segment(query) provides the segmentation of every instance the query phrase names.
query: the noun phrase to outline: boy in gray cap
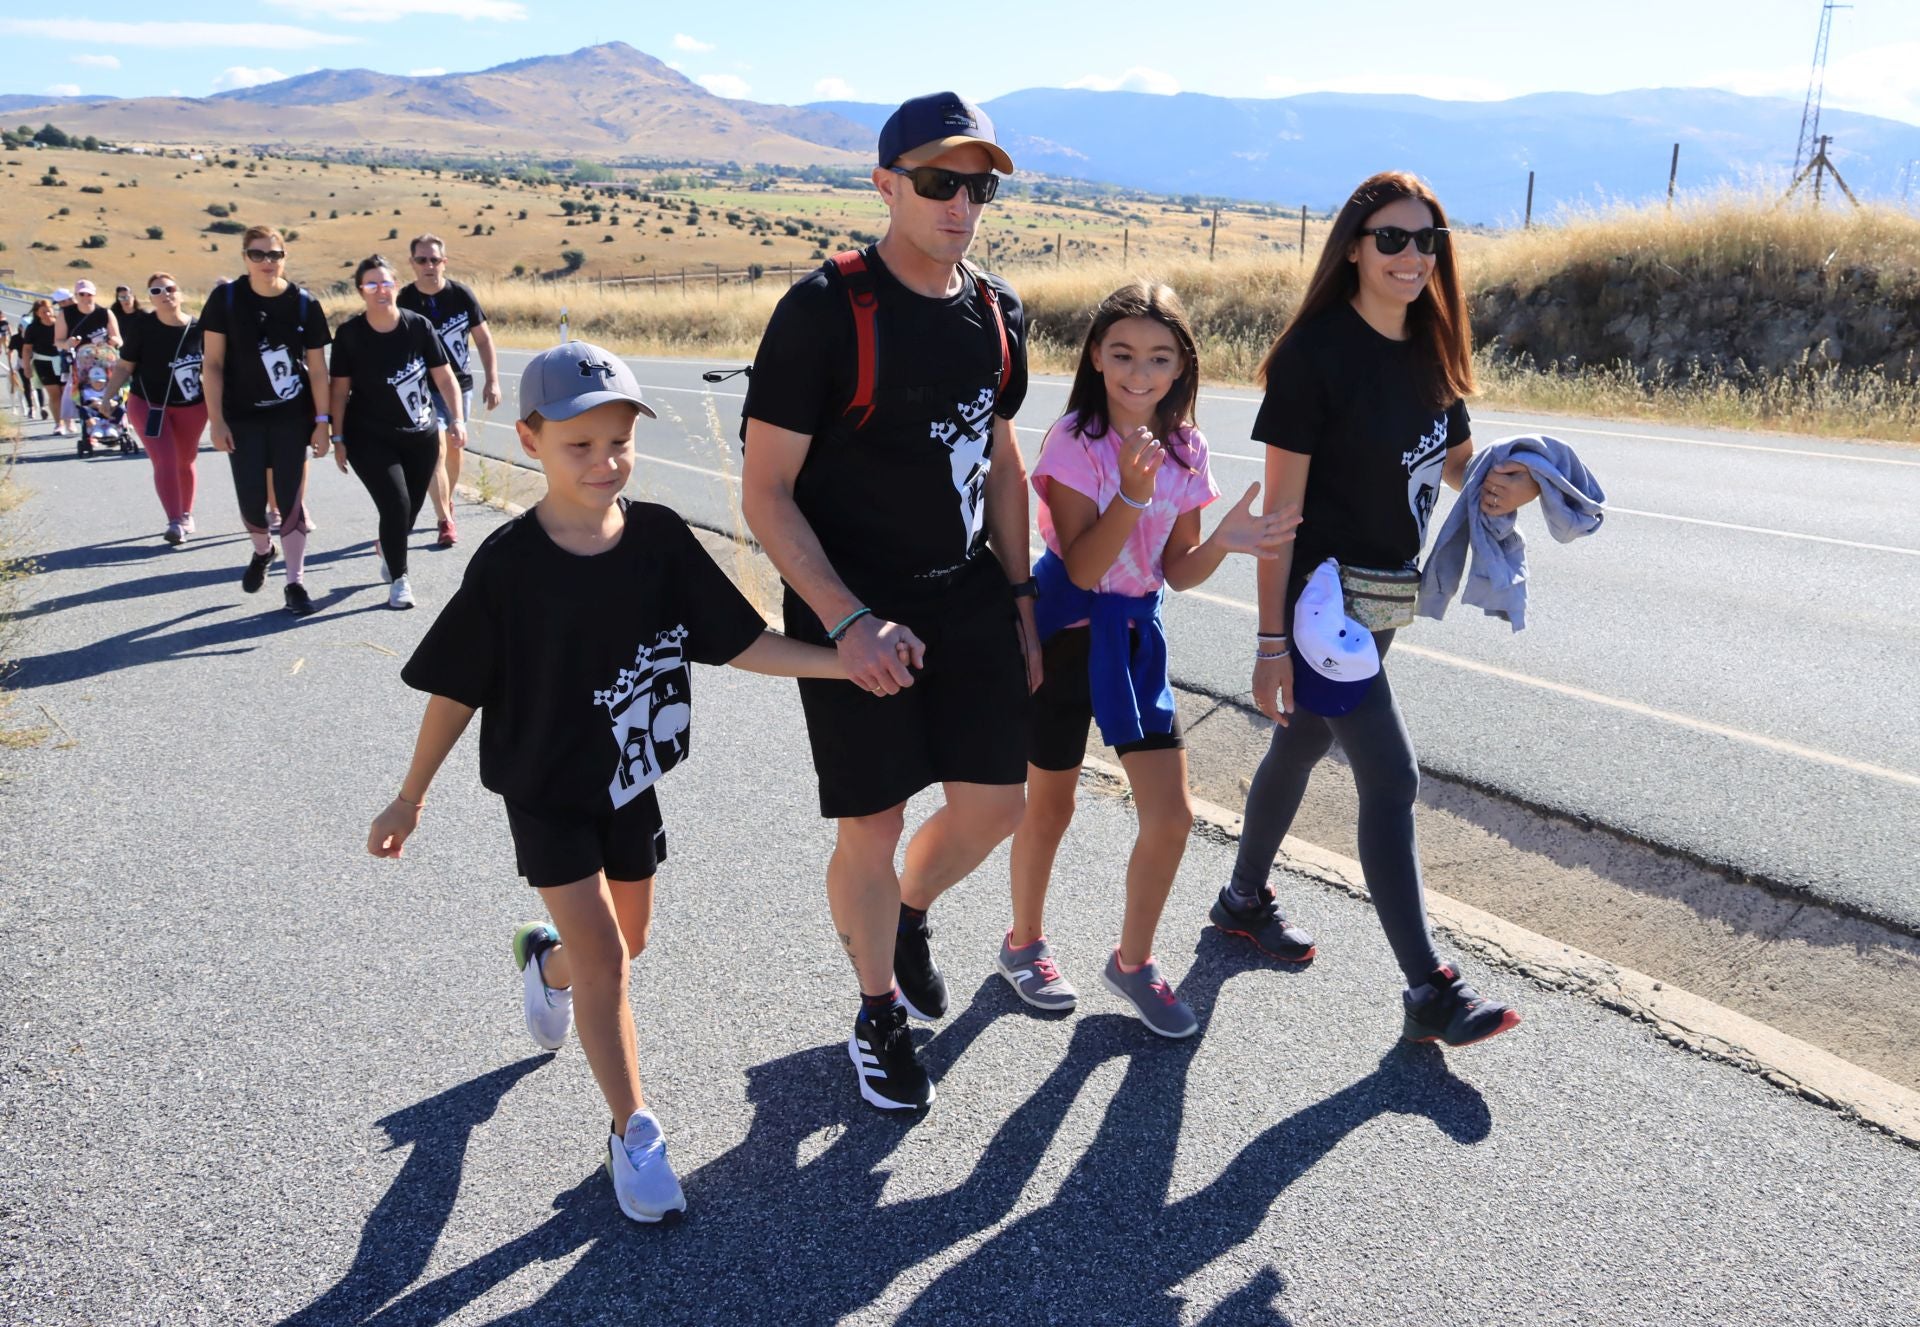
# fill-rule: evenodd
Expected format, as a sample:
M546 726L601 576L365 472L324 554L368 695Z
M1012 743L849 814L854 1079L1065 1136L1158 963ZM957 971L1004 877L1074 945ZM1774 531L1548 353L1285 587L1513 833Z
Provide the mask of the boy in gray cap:
M658 1122L642 1098L625 967L647 944L656 869L665 856L665 835L653 784L690 753L690 664L725 664L774 676L844 677L836 652L773 634L671 509L622 497L632 466L636 419L654 417L628 367L608 350L572 341L533 357L521 377L518 437L545 472L548 491L531 509L495 530L476 551L457 590L402 672L404 682L430 695L411 764L396 797L372 824L367 847L376 856L396 858L419 823L429 783L476 711L481 711L481 782L504 800L520 873L539 892L551 922L529 922L512 937L528 1032L541 1047L558 1050L577 1015L582 1048L613 1116L604 1158L622 1211L649 1223L686 1207Z

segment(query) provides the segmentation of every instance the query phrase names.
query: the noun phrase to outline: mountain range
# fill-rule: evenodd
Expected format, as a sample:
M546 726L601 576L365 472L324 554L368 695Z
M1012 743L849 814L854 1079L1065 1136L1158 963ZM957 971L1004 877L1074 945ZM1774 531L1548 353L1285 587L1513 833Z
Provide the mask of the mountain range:
M1533 171L1537 216L1561 206L1663 194L1674 143L1679 143L1682 188L1780 187L1791 169L1801 113L1800 103L1703 89L1654 89L1601 95L1545 93L1494 102L1452 102L1415 96L1317 93L1269 99L1030 88L983 103L1022 171L1175 195L1194 194L1326 209L1375 168L1406 168L1426 176L1459 219L1494 223L1520 217ZM366 70L325 70L206 98L62 99L0 97L0 113L114 141L501 156L864 167L889 106L843 101L788 107L719 97L652 56L619 42L522 60L474 73L405 78ZM1920 180L1920 126L1849 112L1827 111L1821 127L1835 136L1833 159L1860 196L1899 200Z

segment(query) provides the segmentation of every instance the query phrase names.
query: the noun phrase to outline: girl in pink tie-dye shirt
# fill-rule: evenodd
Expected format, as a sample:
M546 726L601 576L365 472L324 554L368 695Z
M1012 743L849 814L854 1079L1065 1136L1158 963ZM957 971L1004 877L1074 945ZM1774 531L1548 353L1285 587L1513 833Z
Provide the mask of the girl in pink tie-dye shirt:
M1134 795L1140 826L1126 879L1127 900L1120 938L1105 964L1104 983L1158 1034L1184 1038L1199 1026L1152 960L1152 941L1192 824L1184 743L1173 704L1160 611L1163 586L1188 589L1206 580L1230 551L1269 559L1293 537L1298 508L1253 516L1254 483L1208 538L1201 539L1200 510L1220 494L1209 471L1206 443L1193 422L1199 379L1196 344L1184 311L1171 288L1136 281L1108 296L1095 312L1064 415L1049 431L1031 479L1040 497L1038 524L1047 549L1034 570L1041 591L1035 614L1043 641L1044 681L1033 697L1026 812L1012 846L1013 923L1000 949L998 968L1025 1002L1055 1012L1073 1008L1078 995L1057 967L1042 921L1053 859L1069 822L1091 722L1117 752Z

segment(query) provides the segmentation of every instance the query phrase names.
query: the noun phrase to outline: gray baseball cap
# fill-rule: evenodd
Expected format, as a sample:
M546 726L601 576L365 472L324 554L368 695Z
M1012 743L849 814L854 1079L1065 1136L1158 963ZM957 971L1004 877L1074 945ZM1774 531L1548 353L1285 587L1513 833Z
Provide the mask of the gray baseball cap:
M656 412L642 400L640 389L629 368L616 354L583 341L569 341L536 354L527 364L520 379L518 418L523 421L537 411L545 420L568 420L607 402L625 401L635 405L647 418L657 418Z

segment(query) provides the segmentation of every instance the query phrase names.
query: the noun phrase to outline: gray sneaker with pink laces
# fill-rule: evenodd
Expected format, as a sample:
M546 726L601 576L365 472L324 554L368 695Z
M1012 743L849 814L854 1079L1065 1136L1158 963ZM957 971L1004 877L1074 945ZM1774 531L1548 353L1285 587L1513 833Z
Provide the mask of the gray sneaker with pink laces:
M999 949L996 967L1021 999L1033 1007L1047 1012L1062 1013L1072 1011L1077 1005L1077 991L1060 973L1047 940L1043 935L1024 947L1010 947L1010 931Z
M1110 955L1103 976L1106 986L1130 1005L1131 1009L1153 1032L1168 1038L1186 1038L1198 1032L1200 1023L1189 1007L1179 999L1151 956L1138 968L1130 972L1122 968L1117 947Z

